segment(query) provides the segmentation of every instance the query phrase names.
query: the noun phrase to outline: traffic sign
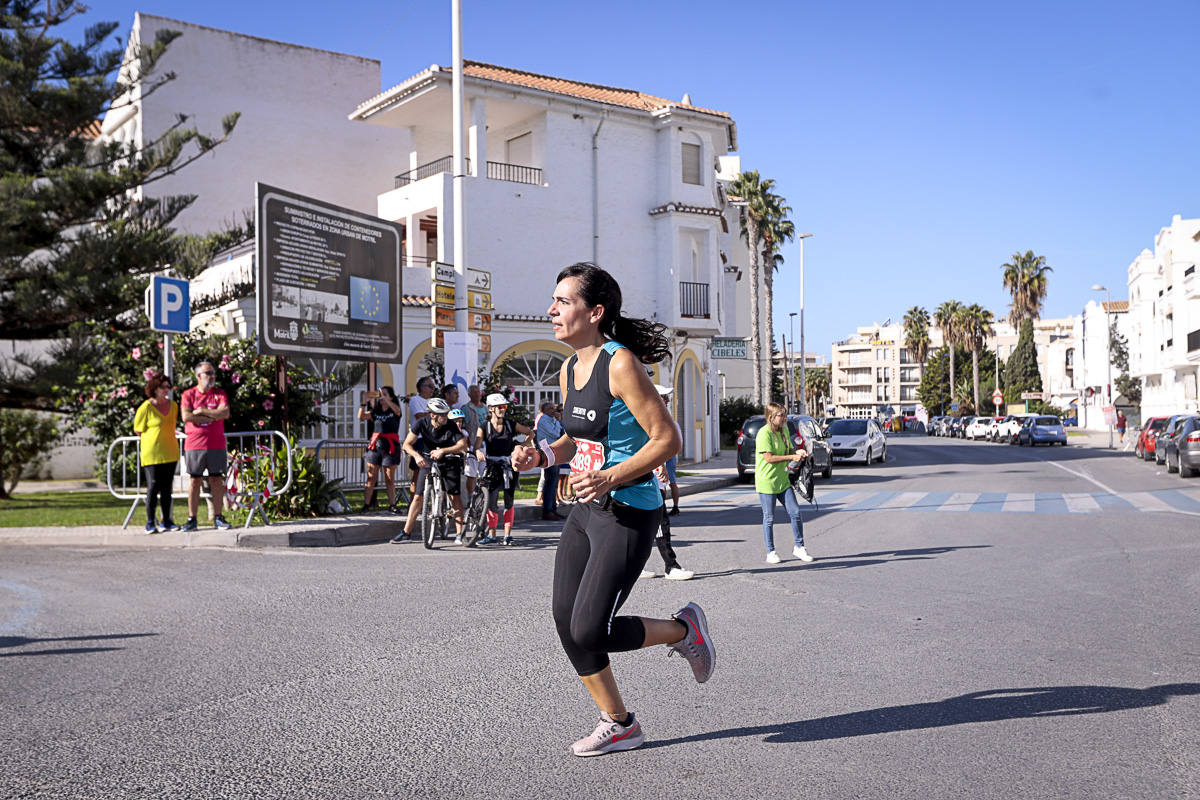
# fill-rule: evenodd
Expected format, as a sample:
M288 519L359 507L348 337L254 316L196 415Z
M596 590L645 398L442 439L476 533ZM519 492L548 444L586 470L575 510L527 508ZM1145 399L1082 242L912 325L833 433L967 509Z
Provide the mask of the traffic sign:
M443 327L453 329L455 325L455 314L453 309L438 307L433 308L433 324L438 327Z
M433 280L440 283L444 283L452 285L455 283L455 271L452 265L441 262L434 262L431 266Z
M188 280L176 279L160 276L153 276L146 290L146 312L150 320L151 330L173 333L188 333L190 328L190 285Z
M959 410L959 403L955 401L951 403L950 408L951 411L955 411Z
M490 331L492 318L491 314L471 311L468 316L468 326L470 330L477 331Z
M492 287L492 275L490 271L473 268L468 268L467 273L467 288L486 292L490 292Z
M992 401L995 406L999 406L1002 405L1004 399L1003 392L998 388L996 388L992 396Z
M434 284L434 301L436 305L453 308L455 303L455 291L453 286L447 286L440 284Z
M493 308L491 295L489 292L475 291L468 291L468 308L489 311Z

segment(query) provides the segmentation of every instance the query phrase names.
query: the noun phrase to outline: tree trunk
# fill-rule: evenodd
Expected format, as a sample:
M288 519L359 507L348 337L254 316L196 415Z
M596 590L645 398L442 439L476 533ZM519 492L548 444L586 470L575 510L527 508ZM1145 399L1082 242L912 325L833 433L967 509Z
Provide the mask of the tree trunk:
M981 407L980 402L980 386L979 363L979 354L977 349L972 351L973 388L973 397L976 413L979 413Z
M762 342L760 312L760 300L759 225L757 220L747 212L747 234L750 257L750 292L751 306L750 310L751 332L752 369L754 393L753 402L760 407L765 405L762 394Z
M956 377L955 366L955 347L952 343L949 347L950 363L950 392L952 405L955 401L955 397L956 385L955 381Z
M772 398L773 380L773 360L772 353L774 344L773 331L773 263L769 260L763 267L763 279L765 287L764 297L765 303L765 341L770 343L767 352L767 366L765 372L763 392L764 402L772 401L776 399L783 400L783 398ZM784 364L788 363L785 356Z

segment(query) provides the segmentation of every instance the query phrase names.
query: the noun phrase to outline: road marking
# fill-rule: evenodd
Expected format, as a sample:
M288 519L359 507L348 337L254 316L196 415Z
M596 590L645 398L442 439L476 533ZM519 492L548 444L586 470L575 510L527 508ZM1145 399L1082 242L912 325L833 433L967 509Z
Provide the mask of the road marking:
M952 493L948 492L931 492L926 494L919 501L909 506L906 510L910 512L917 511L931 512L936 510L951 497Z
M969 510L974 513L985 512L998 512L1003 510L1003 505L1007 495L1004 493L986 492L981 494Z
M1162 498L1179 510L1190 512L1200 512L1200 500L1194 499L1182 491L1173 489L1159 493Z
M953 493L937 510L938 512L957 511L969 511L971 507L978 498L978 493L960 493Z
M927 494L923 492L902 492L896 494L879 505L877 510L903 510L908 508L919 499Z
M1063 495L1059 493L1043 493L1035 494L1035 511L1038 513L1069 513Z
M1142 511L1168 511L1173 512L1177 510L1174 506L1161 499L1151 492L1136 492L1127 494L1124 497Z
M1033 512L1036 510L1035 501L1035 495L1031 493L1009 493L1006 498L1002 510L1004 513L1025 512Z
M1068 493L1063 496L1069 513L1094 513L1100 511L1101 507L1092 495L1088 493Z

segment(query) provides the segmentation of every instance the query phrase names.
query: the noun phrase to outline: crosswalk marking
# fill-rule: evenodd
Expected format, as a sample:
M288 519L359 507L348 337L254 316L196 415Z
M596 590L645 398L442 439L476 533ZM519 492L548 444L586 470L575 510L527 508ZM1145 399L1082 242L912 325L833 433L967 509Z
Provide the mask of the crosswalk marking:
M974 503L978 498L978 493L967 493L959 492L953 494L935 510L939 512L969 511Z
M1003 513L1032 512L1036 511L1035 500L1035 495L1030 493L1009 493L1006 498L1002 509Z
M1148 491L1128 494L1127 498L1142 511L1173 511L1177 509Z
M1069 513L1092 513L1102 510L1099 504L1089 493L1068 493L1063 496Z

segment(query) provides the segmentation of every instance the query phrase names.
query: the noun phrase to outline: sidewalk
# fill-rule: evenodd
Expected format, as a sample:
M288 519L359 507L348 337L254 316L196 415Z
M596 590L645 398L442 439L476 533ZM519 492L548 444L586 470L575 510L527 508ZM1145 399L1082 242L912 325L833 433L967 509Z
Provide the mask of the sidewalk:
M1109 443L1109 431L1101 431L1079 430L1068 428L1068 445L1086 447L1096 449L1108 449ZM1113 450L1117 452L1133 452L1136 444L1137 432L1131 431L1126 432L1124 443L1123 444L1115 430L1112 435Z
M0 528L0 546L11 544L154 547L331 547L382 542L394 536L403 526L403 517L382 513L352 514L307 520L289 521L221 531L207 529L192 533L177 532L148 535L141 530L142 517L136 514L129 528L123 529L119 526L96 526L17 528ZM709 462L680 464L679 472L695 473L677 477L681 497L722 488L736 483L735 451L722 451ZM19 487L25 491L96 491L97 480L35 482L38 488L24 483ZM541 521L541 507L531 500L517 500L515 519L518 523Z

